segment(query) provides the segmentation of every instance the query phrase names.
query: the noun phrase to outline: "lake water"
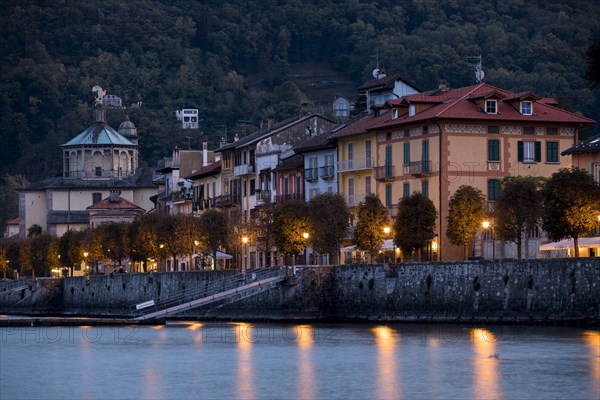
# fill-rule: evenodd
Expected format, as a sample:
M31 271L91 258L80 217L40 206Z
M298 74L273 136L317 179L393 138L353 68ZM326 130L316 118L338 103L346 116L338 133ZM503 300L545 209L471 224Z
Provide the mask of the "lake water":
M0 399L310 399L532 399L600 399L600 331L590 329L498 326L477 327L446 325L374 324L323 324L299 325L252 323L195 323L182 322L159 326L127 327L56 327L0 328Z

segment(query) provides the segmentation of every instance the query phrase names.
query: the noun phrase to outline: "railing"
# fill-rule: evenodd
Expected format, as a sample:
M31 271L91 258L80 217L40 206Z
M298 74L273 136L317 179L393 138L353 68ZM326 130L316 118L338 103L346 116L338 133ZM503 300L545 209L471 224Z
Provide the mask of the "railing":
M395 167L392 165L385 165L387 166L383 166L375 167L375 179L380 180L393 180L395 176Z
M334 172L335 170L334 165L325 165L327 166L320 167L321 171L320 175L322 180L330 180L334 178Z
M357 170L366 169L371 169L374 163L372 158L359 158L361 159L356 159L340 161L338 163L338 171L341 172Z
M234 167L234 174L235 176L239 176L253 174L255 173L255 166L252 164L242 164L244 165L239 165Z
M215 207L219 207L232 206L240 204L240 195L238 194L231 194L227 195L222 195L214 198L214 203Z
M190 192L174 192L172 198L173 201L180 201L191 200L192 198L192 193Z
M388 218L392 219L396 217L398 215L399 209L399 205L397 204L393 204L387 207L388 214Z
M275 201L277 202L281 202L293 200L302 200L303 198L302 194L298 193L294 193L292 194L276 195L275 197Z
M416 162L412 162L408 165L409 169L409 173L416 176L430 175L432 171L431 170L431 161L414 161Z
M313 181L318 179L318 168L314 167L316 168L311 168L305 169L304 174L304 176L305 180L309 181Z
M286 276L288 270L279 267L249 270L218 279L208 284L205 282L198 282L164 299L153 299L134 305L130 306L130 314L137 319L144 319L147 315L151 320L151 315L163 311L161 315L165 316L171 313L175 313L187 310L193 308L192 304L188 307L178 307L195 301L239 288L246 285L266 279L273 278L282 278ZM229 297L236 295L235 290Z
M267 201L271 201L271 190L262 190L264 191L257 192L256 196L258 201L263 201L263 202Z

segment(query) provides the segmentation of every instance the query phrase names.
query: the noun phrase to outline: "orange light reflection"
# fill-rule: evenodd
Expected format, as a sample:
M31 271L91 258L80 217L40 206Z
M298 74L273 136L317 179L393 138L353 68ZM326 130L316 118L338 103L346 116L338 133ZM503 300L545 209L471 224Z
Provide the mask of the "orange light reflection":
M238 346L237 386L237 398L242 399L252 399L256 398L254 383L252 352L253 345L252 332L252 325L245 323L237 323L232 326Z
M378 326L371 329L375 336L377 351L377 387L376 398L383 399L396 399L400 398L398 390L399 377L397 376L396 357L396 334L394 330L386 326Z
M592 382L592 394L596 396L597 399L600 394L600 331L583 331L584 339L590 350L590 371Z
M298 367L299 375L297 383L297 397L303 399L312 399L316 398L315 387L316 383L314 373L314 367L312 359L312 349L314 344L313 329L310 325L299 325L294 327L298 345Z
M473 345L474 354L473 358L474 394L474 398L483 399L501 399L498 383L498 369L499 357L496 351L496 339L493 333L485 329L476 328L471 330L471 337Z

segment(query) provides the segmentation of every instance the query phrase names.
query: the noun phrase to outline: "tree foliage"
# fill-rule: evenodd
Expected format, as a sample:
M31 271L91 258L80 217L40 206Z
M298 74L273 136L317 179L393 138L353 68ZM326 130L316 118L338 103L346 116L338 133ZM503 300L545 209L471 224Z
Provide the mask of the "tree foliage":
M314 251L321 254L330 254L335 265L338 262L340 245L345 238L351 215L348 207L342 195L335 193L322 193L311 199L308 205L309 211L309 217L311 234L310 241Z
M593 232L597 225L600 212L600 186L587 171L575 168L573 169L562 169L552 175L543 187L543 228L547 233L550 239L556 241L566 238L573 238L574 244L575 256L579 257L578 239L583 235Z
M224 248L229 244L231 228L228 215L225 213L215 209L211 209L202 213L198 219L199 227L199 232L202 239L202 247L212 255L214 260L217 260L217 251L222 248Z
M5 173L0 179L0 203L3 207L0 207L0 232L5 232L6 222L18 216L19 215L18 204L19 196L17 190L28 183L27 179L21 175L12 175Z
M494 222L495 238L504 241L509 241L514 242L517 246L517 255L520 260L522 256L522 242L527 229L531 229L537 225L542 213L542 205L541 188L543 180L533 177L516 176L504 178L501 185L501 191L499 196L495 203L494 210Z
M369 253L372 262L381 248L385 238L383 228L388 225L388 221L387 210L379 198L374 194L370 194L366 196L364 201L360 203L357 209L357 220L354 233L354 241L358 248Z
M418 251L425 247L435 236L435 231L437 212L433 203L428 197L419 192L415 192L411 196L405 197L400 200L398 214L394 221L394 241L397 246L401 248L405 256L410 254L414 251Z
M295 255L301 253L306 248L308 244L302 233L310 233L309 229L308 206L303 200L291 200L276 204L273 217L274 223L274 233L275 243L279 251L284 254L291 255Z
M485 207L485 199L480 190L468 185L461 185L452 196L449 203L449 208L447 220L448 224L446 234L452 244L464 246L464 257L468 258L468 247L486 216Z

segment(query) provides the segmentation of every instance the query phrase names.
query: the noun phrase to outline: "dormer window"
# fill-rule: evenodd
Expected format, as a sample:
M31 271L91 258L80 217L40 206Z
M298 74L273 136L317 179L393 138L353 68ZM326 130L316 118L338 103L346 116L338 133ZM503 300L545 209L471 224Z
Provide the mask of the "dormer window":
M414 116L416 112L416 110L415 105L409 105L409 116Z
M497 100L486 100L485 105L485 112L488 114L497 114Z
M393 119L397 119L398 117L398 109L393 109L392 112L392 117Z
M532 107L532 102L530 101L522 101L520 106L522 115L531 115L533 114Z

